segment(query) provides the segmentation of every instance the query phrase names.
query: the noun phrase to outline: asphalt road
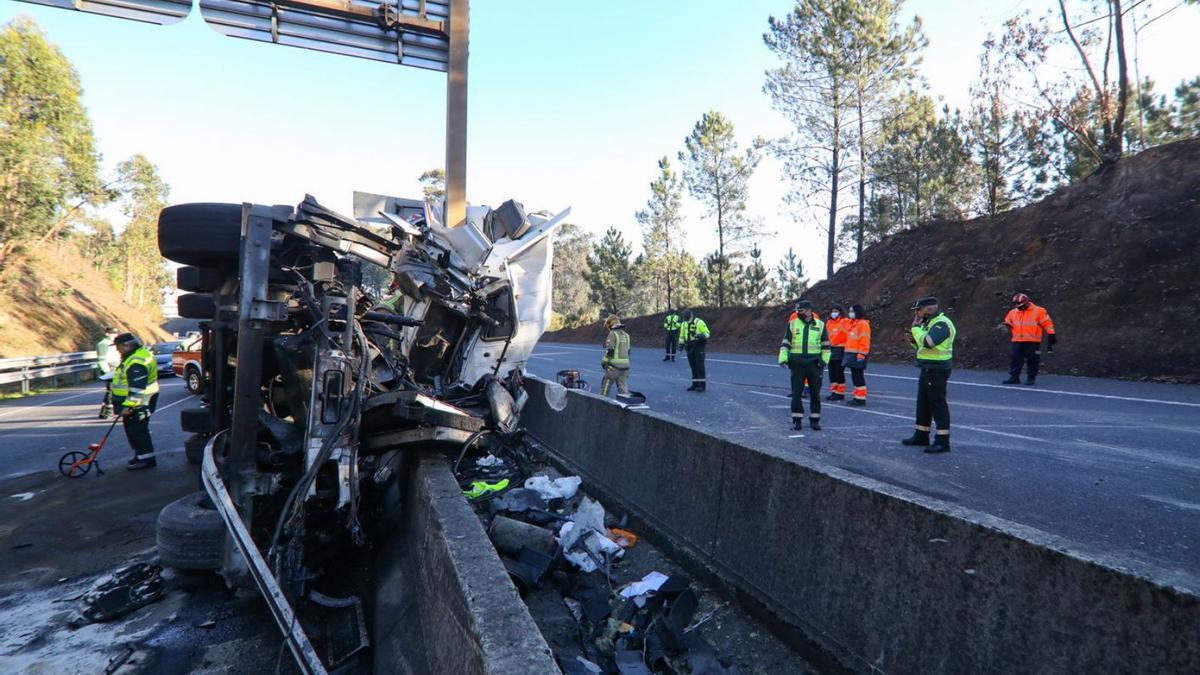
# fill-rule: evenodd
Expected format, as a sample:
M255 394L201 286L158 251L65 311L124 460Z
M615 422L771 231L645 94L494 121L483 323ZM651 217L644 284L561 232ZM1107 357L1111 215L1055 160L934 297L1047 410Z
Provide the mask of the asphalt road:
M691 375L684 357L664 364L661 347L633 349L630 388L645 393L652 409L717 435L748 445L787 451L905 489L1057 535L1072 550L1200 593L1200 386L1127 382L1044 374L1036 387L1000 385L1007 373L955 369L949 383L953 452L932 456L898 442L913 432L917 370L899 365L871 364L867 372L868 407L856 408L824 401L821 432L791 430L788 375L773 355L708 353L708 392L687 393ZM528 371L551 380L559 369L577 368L598 392L601 380L601 347L543 342L531 358Z
M100 439L108 425L96 417L104 389L98 383L0 403L0 673L100 673L124 658L124 665L113 673L273 673L281 642L264 602L255 594L230 595L218 575L165 570L166 598L112 622L71 629L68 624L78 596L115 568L136 561L155 561L155 524L160 509L169 502L199 489L198 467L185 462L178 411L200 401L186 395L180 379L161 380L160 404L150 423L159 465L153 469L131 473L123 467L132 453L119 426L100 454L104 474L67 479L57 473L58 458L68 450L86 450L87 445ZM294 672L290 659L283 655L283 672Z

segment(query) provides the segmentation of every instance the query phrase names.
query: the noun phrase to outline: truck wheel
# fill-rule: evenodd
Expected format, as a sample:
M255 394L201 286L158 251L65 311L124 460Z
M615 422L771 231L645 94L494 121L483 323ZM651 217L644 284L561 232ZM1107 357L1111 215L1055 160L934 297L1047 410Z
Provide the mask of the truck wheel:
M166 258L185 265L206 266L236 266L240 247L242 206L238 204L220 203L189 203L170 206L160 211L158 223L158 240L160 252Z
M217 570L220 566L225 533L225 528L221 518L210 502L206 493L201 491L190 494L167 505L161 510L157 520L157 544L159 557L162 563L182 570Z
M204 450L209 440L210 436L205 434L194 434L185 439L184 446L186 458L189 463L197 465L202 464Z
M204 293L185 293L177 297L177 310L180 317L190 319L214 320L216 312L216 305L214 297L210 294Z
M198 395L202 393L204 386L204 380L197 367L189 365L185 369L185 387L188 393L194 395Z

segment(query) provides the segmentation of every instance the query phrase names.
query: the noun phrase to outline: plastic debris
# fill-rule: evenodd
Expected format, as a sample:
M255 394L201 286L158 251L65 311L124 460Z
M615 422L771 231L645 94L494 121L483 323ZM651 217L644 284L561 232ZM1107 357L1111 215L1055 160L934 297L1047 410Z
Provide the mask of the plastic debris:
M577 476L562 477L552 480L546 476L533 476L525 481L524 487L535 490L547 501L555 499L572 499L577 493L582 482L581 478Z
M489 453L486 457L483 457L476 460L476 466L483 468L491 467L499 465L503 463L503 460Z
M628 599L633 599L659 590L668 579L668 576L656 571L652 571L646 575L639 581L632 583L628 585L619 592L621 596Z
M483 481L475 481L471 483L471 489L462 491L469 500L476 500L490 493L500 493L508 488L510 482L507 478L493 483Z
M90 622L105 622L119 617L161 599L165 595L160 566L147 563L136 563L121 568L98 581L82 598L79 613L84 620Z
M609 533L609 537L623 549L631 548L637 544L639 537L630 531L618 528L610 528Z
M544 528L497 514L488 530L488 534L496 548L502 552L512 555L518 555L523 548L528 548L549 555L553 555L557 547L554 541L554 533Z

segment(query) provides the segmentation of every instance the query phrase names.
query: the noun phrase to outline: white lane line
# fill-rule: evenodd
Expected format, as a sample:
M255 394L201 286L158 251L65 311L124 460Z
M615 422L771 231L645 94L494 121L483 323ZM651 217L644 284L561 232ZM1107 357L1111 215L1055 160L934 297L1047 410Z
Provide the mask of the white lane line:
M568 352L563 351L561 352L538 352L531 355L531 356L544 357L554 356L561 355L566 355L572 352ZM598 348L596 351L600 351Z
M1049 443L1046 440L1022 435L1003 432L972 426L958 424L954 424L951 428L962 429L1012 438L1043 443ZM871 414L888 417L908 420L912 420L911 416L895 414L855 407L846 407L845 410L861 413ZM770 397L790 399L790 396L769 393L750 390L749 393Z
M184 402L192 398L192 395L188 395L172 403L157 409L154 414L157 414L167 409Z
M1187 402L1145 398L1077 392L1010 385L996 385L981 383L958 381L951 379L948 384L959 386L967 386L1000 389L1016 392L1040 393L1139 402L1200 408L1200 403ZM779 366L764 363L708 358L707 362L713 362L774 368ZM870 377L901 380L916 381L916 377L888 375L871 372Z
M1200 511L1200 504L1198 504L1160 496L1143 494L1138 496L1144 499L1171 506L1187 510Z
M14 410L8 411L0 414L0 418L21 412L54 404L88 395L96 394L98 392L89 390L75 395L62 398L58 398L35 405L29 406L14 406Z

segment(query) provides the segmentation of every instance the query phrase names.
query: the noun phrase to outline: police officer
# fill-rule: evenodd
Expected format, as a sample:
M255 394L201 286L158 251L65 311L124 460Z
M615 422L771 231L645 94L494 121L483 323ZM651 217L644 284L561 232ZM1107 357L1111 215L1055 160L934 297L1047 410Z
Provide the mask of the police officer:
M630 336L624 329L624 325L617 316L611 315L604 321L609 331L605 344L605 354L602 360L604 375L601 388L601 396L608 397L612 382L616 382L619 396L629 396L628 381L630 362Z
M915 314L911 330L911 339L916 348L917 365L920 370L916 410L916 422L914 435L901 441L906 446L924 446L926 453L950 452L950 415L947 400L947 384L951 371L951 365L956 329L953 323L941 310L935 297L927 297L919 300L913 306ZM930 442L931 423L936 423L937 429L934 441Z
M131 333L122 333L115 338L114 343L123 360L115 370L111 386L114 407L120 410L127 439L135 455L127 464L128 470L139 470L154 467L156 462L149 426L151 414L156 409L159 389L157 381L157 366L155 356Z
M663 361L675 361L680 327L680 317L674 310L668 309L667 313L664 319L663 327L665 332L665 353Z
M824 323L813 314L811 302L802 299L797 305L794 317L789 320L779 353L779 365L790 370L792 429L801 430L804 414L803 399L806 381L810 400L810 428L815 431L820 430L821 404L820 390L823 371L831 358L831 342Z
M688 391L702 392L706 391L705 352L707 340L711 337L710 331L703 319L696 317L690 309L684 309L681 314L678 343L685 348L692 375L692 383Z

